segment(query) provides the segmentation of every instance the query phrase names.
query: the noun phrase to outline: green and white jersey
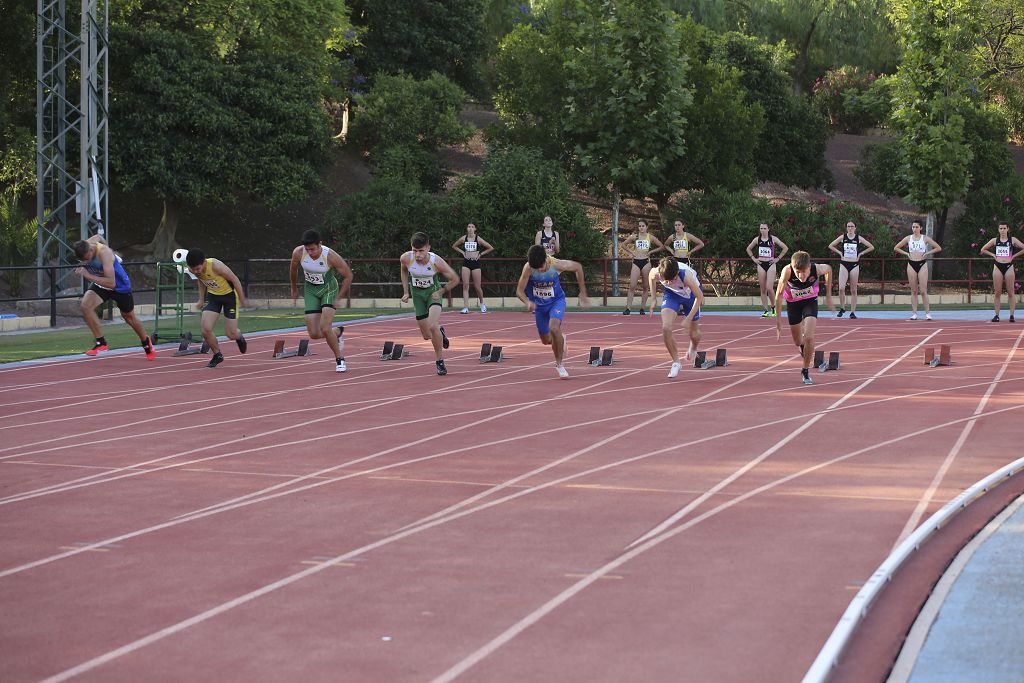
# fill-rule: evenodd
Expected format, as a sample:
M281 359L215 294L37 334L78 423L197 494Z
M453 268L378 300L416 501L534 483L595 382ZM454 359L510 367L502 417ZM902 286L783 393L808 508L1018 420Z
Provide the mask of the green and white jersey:
M435 264L438 257L435 253L429 252L429 258L426 264L419 264L415 259L413 252L408 252L410 258L410 262L407 268L409 275L409 283L411 287L419 289L427 289L432 291L438 287L439 279L438 273Z
M332 281L336 281L336 275L334 270L328 261L328 257L331 251L328 247L322 247L322 252L318 259L312 259L307 252L304 251L300 264L303 270L305 282L313 286L317 286L328 284Z

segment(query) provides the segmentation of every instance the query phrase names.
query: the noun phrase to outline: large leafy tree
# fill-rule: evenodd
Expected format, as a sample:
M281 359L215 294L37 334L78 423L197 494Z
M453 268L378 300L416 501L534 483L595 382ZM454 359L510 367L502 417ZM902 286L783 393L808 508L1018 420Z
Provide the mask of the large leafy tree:
M966 193L970 185L969 169L974 153L967 141L965 130L965 113L972 105L969 97L978 90L973 81L976 74L970 54L978 39L980 0L893 0L890 14L904 48L903 57L894 79L892 123L897 134L900 150L900 172L906 183L908 199L923 210L937 214L936 240L942 242L949 207Z
M35 41L34 36L36 3L32 0L0 0L0 101L0 189L16 201L17 197L30 189L35 173L35 161L30 149L34 130L35 106Z
M290 3L287 15L272 0L255 0L239 5L223 0L195 3L179 0L150 0L121 6L111 28L111 158L115 181L124 189L149 188L164 201L163 217L148 251L163 257L173 247L180 206L204 201L227 202L242 192L273 205L300 199L318 184L317 167L323 160L331 136L323 103L331 58L327 46L345 27L345 9L341 0L306 0Z
M406 73L420 79L427 78L433 72L441 73L470 92L477 92L481 86L478 61L485 51L484 16L484 0L351 0L353 23L365 31L359 47L354 50L357 66L364 75L371 77L380 72L388 74Z

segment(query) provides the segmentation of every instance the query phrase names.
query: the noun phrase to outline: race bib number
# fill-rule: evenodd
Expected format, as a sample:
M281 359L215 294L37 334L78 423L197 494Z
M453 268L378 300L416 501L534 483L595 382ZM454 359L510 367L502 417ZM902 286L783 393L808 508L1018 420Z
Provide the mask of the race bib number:
M219 283L215 280L202 280L204 286L208 289L213 289L218 287Z
M641 251L650 249L650 241L643 239L639 239L635 241L636 249Z
M790 293L792 300L798 300L815 297L814 287L810 286L811 287L799 288L791 288Z
M421 288L431 288L434 284L434 280L433 276L428 277L424 277L412 275L412 283L414 287Z
M1011 257L1011 252L1010 245L997 245L995 248L995 253L997 257Z
M464 250L467 252L476 252L478 249L478 245L476 241L466 241L464 244Z
M685 253L688 251L688 241L684 239L678 239L673 241L673 247L676 252L680 252Z
M908 251L922 253L926 252L927 246L926 241L922 239L921 241L909 240L908 243Z
M306 282L315 285L323 285L325 281L324 274L312 272L304 271L304 275Z
M769 259L773 257L772 248L768 246L758 246L758 254L759 258L764 259Z
M853 260L857 258L858 254L858 243L844 243L843 248L843 253L844 259L849 260Z
M536 299L554 299L554 284L549 282L550 283L533 283L533 294Z

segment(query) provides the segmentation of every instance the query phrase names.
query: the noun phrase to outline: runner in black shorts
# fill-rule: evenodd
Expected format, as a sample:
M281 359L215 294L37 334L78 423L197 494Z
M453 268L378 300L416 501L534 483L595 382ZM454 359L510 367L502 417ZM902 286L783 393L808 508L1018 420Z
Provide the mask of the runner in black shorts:
M466 229L466 234L462 236L452 245L454 250L459 252L463 257L461 274L464 302L464 306L460 313L469 314L469 295L470 283L474 285L477 295L480 312L486 314L487 308L484 302L482 287L482 272L480 268L481 258L495 249L488 242L478 236L475 224L469 223Z
M806 251L797 251L792 255L791 263L783 268L775 295L777 339L781 337L781 306L784 299L787 303L787 315L794 344L801 349L802 359L802 380L804 384L814 384L808 373L814 354L814 338L818 309L818 297L822 278L824 279L827 305L834 312L831 289L832 281L832 268L827 265L813 263Z
M775 282L777 262L783 257L788 250L787 245L771 233L768 223L762 222L759 226L759 235L748 244L746 251L751 258L758 267L757 272L761 299L763 310L762 317L770 317L775 315L775 306L771 304L769 294ZM758 252L754 257L753 250L756 246Z
M226 264L214 258L207 258L200 249L191 249L186 256L186 263L191 273L196 277L199 294L198 309L202 310L200 326L203 337L213 353L207 367L214 368L225 360L213 328L219 316L223 313L225 320L225 333L230 339L235 340L240 353L245 353L247 349L247 342L238 328L237 317L238 308L246 304L243 290L240 281Z
M840 256L839 289L840 308L836 317L843 317L845 310L845 289L849 281L851 305L849 319L856 319L857 291L859 276L859 258L874 250L874 246L867 240L858 234L856 223L852 220L848 220L846 224L846 232L838 237L829 244L828 248ZM862 245L866 247L863 251L859 250Z

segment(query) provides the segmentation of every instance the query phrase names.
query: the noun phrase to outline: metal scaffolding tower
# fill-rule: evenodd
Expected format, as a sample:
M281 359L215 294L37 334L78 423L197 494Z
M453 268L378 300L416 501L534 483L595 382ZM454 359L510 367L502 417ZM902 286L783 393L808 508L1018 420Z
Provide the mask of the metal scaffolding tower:
M108 214L108 29L107 0L81 0L80 16L68 16L68 0L37 0L37 222L37 266L73 264L75 260L70 244L94 234L108 236L105 221ZM62 268L53 284L38 270L37 287L39 295L48 294L51 285L59 291L80 284L70 269ZM72 96L76 79L79 87L77 97ZM79 147L77 156L72 150L76 141Z

